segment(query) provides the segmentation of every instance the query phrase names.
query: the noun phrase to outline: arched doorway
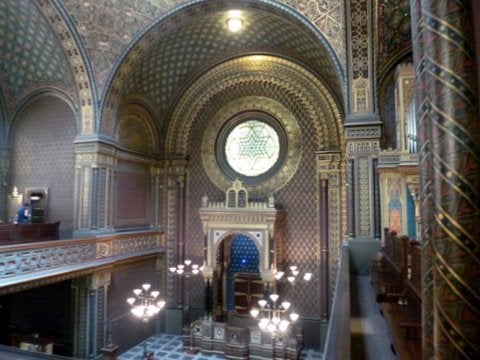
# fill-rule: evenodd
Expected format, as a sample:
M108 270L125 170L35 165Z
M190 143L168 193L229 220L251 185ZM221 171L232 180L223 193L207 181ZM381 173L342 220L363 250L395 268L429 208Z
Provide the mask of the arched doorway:
M225 320L232 315L249 316L249 309L263 297L263 283L260 274L260 253L254 241L249 234L239 233L234 233L224 239L217 249L217 267L214 275L215 293L216 315L216 320Z

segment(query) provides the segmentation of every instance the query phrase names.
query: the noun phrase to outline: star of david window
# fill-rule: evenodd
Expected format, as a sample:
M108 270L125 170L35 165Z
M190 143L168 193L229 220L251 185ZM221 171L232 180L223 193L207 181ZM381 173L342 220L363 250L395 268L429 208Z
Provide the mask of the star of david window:
M276 120L265 114L259 114L252 113L248 114L244 114L228 122L227 126L220 132L217 144L217 160L224 173L232 180L238 179L247 184L257 184L273 176L282 166L286 156L286 137L282 128Z

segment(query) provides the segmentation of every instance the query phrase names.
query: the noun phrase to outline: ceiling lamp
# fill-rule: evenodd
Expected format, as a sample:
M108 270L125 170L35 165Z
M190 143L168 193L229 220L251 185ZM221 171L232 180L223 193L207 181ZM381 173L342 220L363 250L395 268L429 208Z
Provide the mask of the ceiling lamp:
M234 17L227 19L227 26L229 31L234 32L234 33L239 31L242 27L243 26L243 22L240 18Z

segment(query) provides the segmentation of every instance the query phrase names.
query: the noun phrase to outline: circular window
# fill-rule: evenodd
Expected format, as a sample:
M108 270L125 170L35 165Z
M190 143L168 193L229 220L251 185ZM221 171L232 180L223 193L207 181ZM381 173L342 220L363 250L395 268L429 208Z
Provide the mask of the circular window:
M264 122L256 120L248 120L238 125L228 134L225 145L225 155L228 165L235 171L240 174L247 176L257 176L263 174L272 168L278 160L280 151L279 137L274 129Z
M230 102L216 112L206 126L202 142L202 160L205 171L211 181L220 189L225 191L232 186L232 181L239 180L247 189L251 198L264 196L275 192L287 184L296 172L301 158L302 151L301 132L295 117L288 109L274 100L268 98L251 96L237 99Z
M254 184L262 182L276 173L282 165L285 159L286 153L286 137L282 127L276 121L266 114L259 114L252 113L239 116L228 122L224 129L220 132L217 142L217 160L220 166L228 177L233 180L238 179L247 184Z

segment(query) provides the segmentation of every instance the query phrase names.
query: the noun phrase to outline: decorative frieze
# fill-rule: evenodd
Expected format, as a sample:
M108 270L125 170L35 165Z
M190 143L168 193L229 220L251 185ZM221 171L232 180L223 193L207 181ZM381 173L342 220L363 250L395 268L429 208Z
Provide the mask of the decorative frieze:
M1 283L0 294L3 286L9 286L40 280L46 276L62 276L73 271L78 272L113 263L120 257L122 260L131 257L136 257L139 253L145 254L163 251L164 243L163 234L159 232L142 232L105 237L95 237L80 239L59 240L28 244L27 250L25 244L9 246L7 251L0 251L0 277Z
M345 133L347 141L348 140L355 139L380 138L381 134L380 127L378 126L364 126L362 127L346 128Z

